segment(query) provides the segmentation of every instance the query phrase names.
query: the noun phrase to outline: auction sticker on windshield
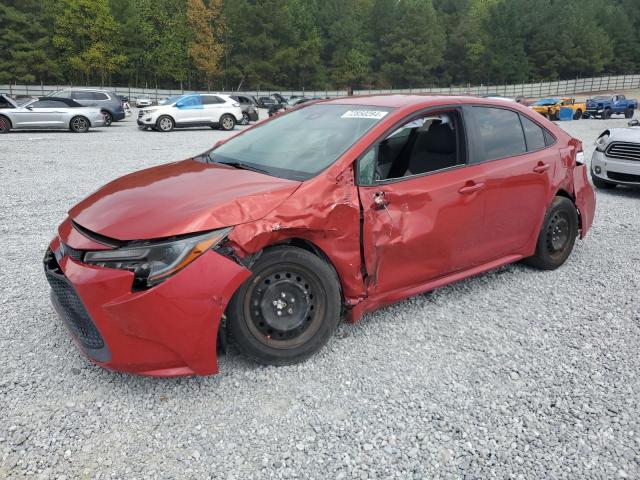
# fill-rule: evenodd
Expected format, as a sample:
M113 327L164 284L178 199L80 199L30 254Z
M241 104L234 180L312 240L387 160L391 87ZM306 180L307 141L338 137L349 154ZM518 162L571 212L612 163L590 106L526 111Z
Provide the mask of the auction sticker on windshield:
M342 115L341 118L356 118L363 119L361 118L372 119L380 119L387 115L388 112L384 111L368 110L349 110Z

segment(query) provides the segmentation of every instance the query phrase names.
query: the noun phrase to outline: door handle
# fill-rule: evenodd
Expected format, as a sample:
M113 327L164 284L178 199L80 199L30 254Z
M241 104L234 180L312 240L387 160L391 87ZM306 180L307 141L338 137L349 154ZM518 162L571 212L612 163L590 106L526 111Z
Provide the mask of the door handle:
M485 184L484 182L479 182L475 183L469 183L461 188L459 189L459 193L464 194L468 194L479 191L480 190L484 188Z
M550 164L540 162L533 170L536 173L543 173L550 169Z
M386 208L389 202L386 200L384 191L379 191L374 194L373 198L373 202L375 210L379 210L384 209Z

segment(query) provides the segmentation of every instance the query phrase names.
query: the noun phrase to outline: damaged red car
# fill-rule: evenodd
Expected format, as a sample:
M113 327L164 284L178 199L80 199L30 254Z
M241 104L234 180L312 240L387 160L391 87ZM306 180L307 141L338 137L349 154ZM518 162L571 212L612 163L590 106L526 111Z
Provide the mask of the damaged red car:
M577 236L584 237L594 218L595 197L586 175L581 142L548 121L516 103L470 97L391 95L338 99L306 105L245 130L197 157L136 172L111 182L72 208L46 253L44 263L55 308L83 352L96 363L115 370L147 375L168 376L217 373L217 351L228 336L246 356L268 365L299 362L319 351L331 336L342 317L356 322L364 313L402 299L521 259L540 269L556 269L568 259Z

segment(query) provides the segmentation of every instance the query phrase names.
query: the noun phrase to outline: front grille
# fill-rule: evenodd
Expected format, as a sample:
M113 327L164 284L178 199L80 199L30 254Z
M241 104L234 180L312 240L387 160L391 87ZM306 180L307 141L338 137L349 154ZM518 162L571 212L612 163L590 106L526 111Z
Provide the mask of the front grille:
M62 317L70 330L80 343L84 347L89 350L99 350L105 347L104 341L74 288L64 275L53 254L49 248L44 259L44 266L46 277L52 289L53 298L59 308Z
M609 145L605 153L608 157L626 160L640 161L640 144L623 142L614 142L610 145Z

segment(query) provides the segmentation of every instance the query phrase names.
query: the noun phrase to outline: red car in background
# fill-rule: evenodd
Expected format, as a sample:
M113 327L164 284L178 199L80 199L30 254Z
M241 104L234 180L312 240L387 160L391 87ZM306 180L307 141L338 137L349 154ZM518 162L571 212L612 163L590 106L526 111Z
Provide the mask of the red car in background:
M302 106L241 132L195 158L139 171L111 182L71 209L44 257L45 271L52 288L52 302L84 353L95 363L120 371L163 376L217 373L217 343L228 334L246 356L267 364L296 363L314 354L328 341L342 316L356 322L364 313L405 298L522 259L540 269L554 269L566 262L577 236L584 237L593 220L596 199L587 178L581 143L547 120L514 102L468 97L389 95L338 99Z

